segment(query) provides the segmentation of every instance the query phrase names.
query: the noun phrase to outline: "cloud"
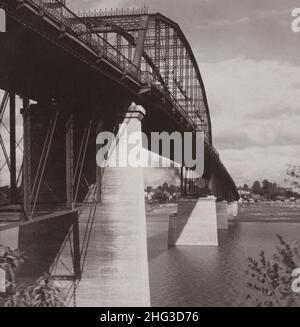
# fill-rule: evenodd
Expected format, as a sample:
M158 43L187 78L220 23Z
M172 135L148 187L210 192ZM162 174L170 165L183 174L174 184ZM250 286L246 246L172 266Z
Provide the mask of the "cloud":
M253 176L269 176L276 180L282 180L285 174L286 164L293 161L299 156L300 144L300 83L300 67L290 63L273 60L256 61L243 58L237 58L216 63L202 63L200 67L206 87L211 112L214 144L219 151L226 164L236 180L241 182Z
M83 0L77 1L79 0L75 0L71 1L67 1L68 6L75 11L80 10L78 11L87 10L93 11L96 10L100 10L121 8L125 8L136 7L136 1L132 0Z
M252 147L243 149L226 149L221 151L221 159L232 174L237 185L242 185L245 183L252 184L254 180L262 180L266 178L272 181L276 181L280 184L284 184L287 177L287 164L289 163L299 165L300 163L299 156L300 150L300 146L271 146L267 148Z
M285 22L290 15L290 9L283 10L264 10L266 11L258 10L252 11L249 16L240 16L236 18L212 20L208 20L204 23L198 25L195 29L204 29L208 30L213 29L218 29L235 26L237 25L255 23L255 21L276 18L276 20L281 22L281 23Z
M169 184L177 185L177 187L180 183L179 170L175 168L145 168L144 171L145 186L151 186L156 187L166 182Z
M240 58L224 61L217 63L202 63L200 67L205 84L211 109L212 116L216 119L234 117L234 119L239 118L250 120L261 120L261 118L272 119L278 118L296 116L300 115L298 98L300 97L300 66L293 65L289 63L282 63L278 61L258 61Z
M300 89L299 85L300 81L300 66L274 60L267 61L267 60L260 61L241 58L237 58L216 63L201 63L200 67L205 83L213 115L218 116L225 114L226 116L231 115L249 118L254 118L263 115L273 113L273 117L276 117L288 114L295 114L299 113L299 104Z

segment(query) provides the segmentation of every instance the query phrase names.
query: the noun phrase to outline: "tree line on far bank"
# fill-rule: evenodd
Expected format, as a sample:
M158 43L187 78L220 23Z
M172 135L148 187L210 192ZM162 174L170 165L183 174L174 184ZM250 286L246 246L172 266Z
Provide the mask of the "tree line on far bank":
M241 190L245 192L250 192L250 194L254 194L259 195L265 199L268 200L276 200L277 197L280 196L287 198L300 198L300 194L296 192L290 187L283 187L277 184L278 183L272 183L266 179L261 182L259 181L255 181L251 187L247 186L249 185L245 183L243 187L239 187L239 190Z
M154 201L162 203L165 203L172 200L176 200L177 196L180 195L180 188L177 186L172 184L164 183L164 184L157 186L159 187L154 188L151 186L147 186L145 190L146 195L146 199L149 201Z

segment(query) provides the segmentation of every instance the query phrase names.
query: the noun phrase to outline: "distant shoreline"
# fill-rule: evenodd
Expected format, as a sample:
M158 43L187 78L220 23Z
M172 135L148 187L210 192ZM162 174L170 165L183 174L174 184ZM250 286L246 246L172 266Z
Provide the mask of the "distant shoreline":
M239 214L237 218L237 222L265 222L300 223L300 204L291 202L287 203L283 202L262 202L258 203L249 205L245 204L239 205Z
M239 213L237 217L233 221L240 223L251 223L255 222L270 223L300 223L300 203L259 202L261 203L249 204L239 204ZM167 203L161 204L157 203L151 204L146 204L146 211L148 216L166 215L167 216L177 210L177 204L173 202L174 203Z

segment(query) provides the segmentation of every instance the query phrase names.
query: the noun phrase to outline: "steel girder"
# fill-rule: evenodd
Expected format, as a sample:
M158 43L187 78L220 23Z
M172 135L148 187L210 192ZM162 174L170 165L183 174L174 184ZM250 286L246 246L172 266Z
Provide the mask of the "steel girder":
M128 13L122 10L110 12L106 11L79 13L80 19L86 23L90 29L90 33L97 33L108 38L110 43L114 46L125 56L132 61L132 55L128 54L134 52L136 47L139 33L144 27L141 26L141 18L147 16L148 18L144 42L144 49L139 68L155 76L157 82L161 87L169 92L176 104L180 106L196 125L197 129L204 132L210 144L212 144L212 137L210 115L204 86L196 60L189 44L181 29L177 24L161 14L149 14L145 11L131 11ZM76 20L72 22L76 25ZM120 42L120 37L124 42Z

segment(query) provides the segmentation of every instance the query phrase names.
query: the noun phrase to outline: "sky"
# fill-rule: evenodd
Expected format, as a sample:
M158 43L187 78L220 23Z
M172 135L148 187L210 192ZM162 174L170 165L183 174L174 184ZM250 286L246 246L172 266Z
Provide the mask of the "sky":
M214 145L219 152L222 160L238 185L264 179L268 179L282 184L286 177L287 164L300 162L300 54L300 33L293 33L291 27L293 19L291 15L292 9L300 6L299 0L187 0L183 1L167 0L67 0L67 4L74 10L95 10L108 8L137 7L147 4L150 12L160 12L178 22L191 45L198 63L205 85L211 114Z

